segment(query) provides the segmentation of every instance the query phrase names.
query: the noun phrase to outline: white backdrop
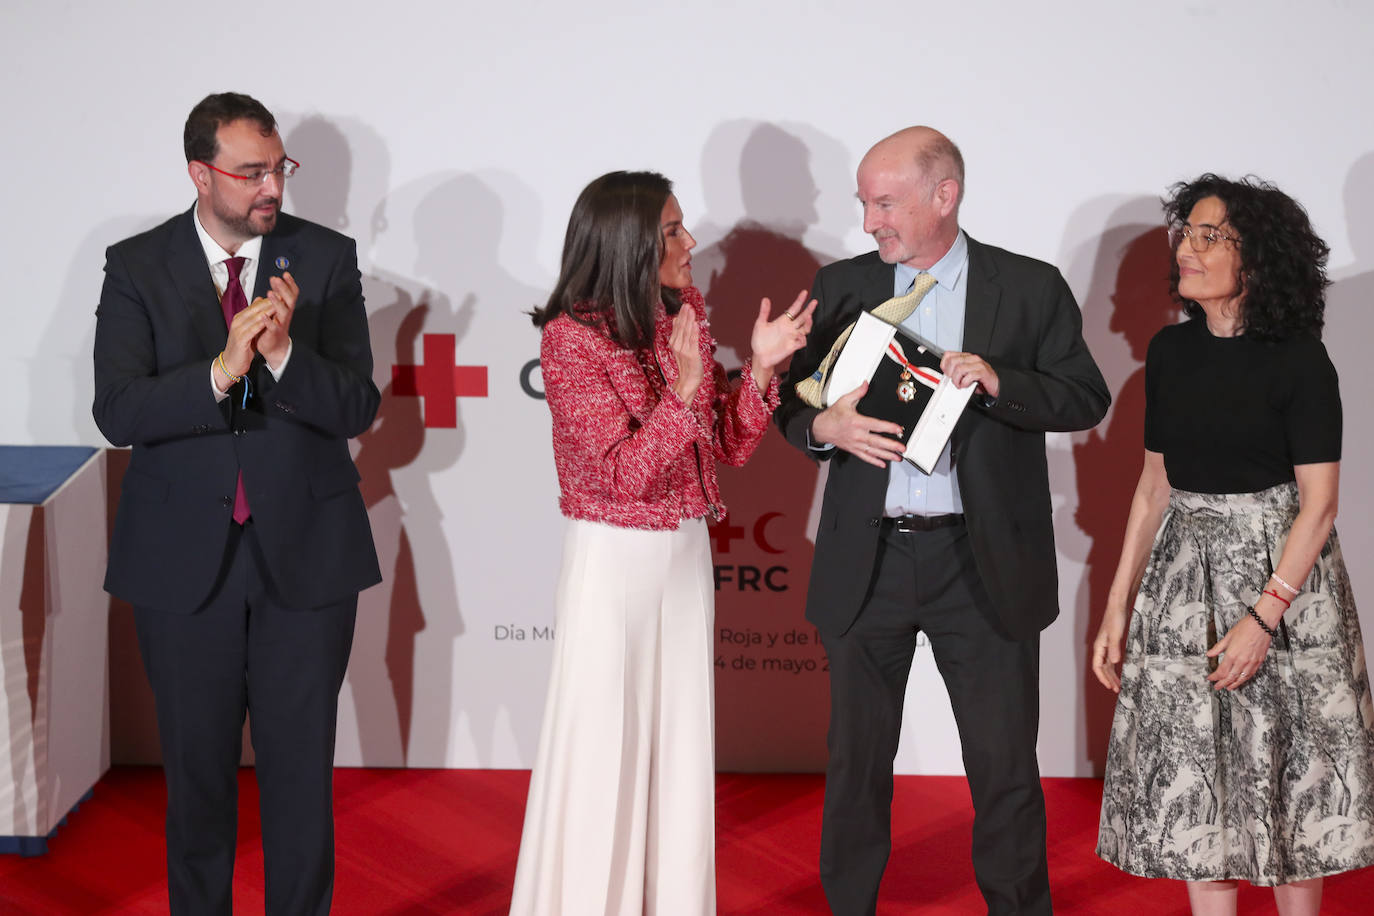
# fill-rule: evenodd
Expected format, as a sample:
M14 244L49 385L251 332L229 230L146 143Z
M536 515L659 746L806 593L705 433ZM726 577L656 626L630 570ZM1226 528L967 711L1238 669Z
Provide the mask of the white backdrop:
M853 168L871 142L911 122L938 126L962 146L969 172L962 222L974 237L1059 264L1082 304L1087 337L1119 402L1096 433L1050 437L1064 615L1044 636L1041 758L1046 775L1085 775L1100 767L1111 701L1082 673L1139 463L1142 344L1169 317L1158 197L1170 183L1206 170L1264 175L1304 202L1332 249L1328 346L1341 373L1347 416L1341 527L1367 630L1374 627L1371 461L1374 451L1370 361L1361 345L1374 323L1374 123L1367 115L1372 14L1357 0L986 3L636 3L306 2L205 7L170 1L13 3L0 12L7 216L0 224L6 292L0 350L0 439L17 443L103 443L90 418L90 351L105 246L192 203L179 137L187 110L208 91L248 91L273 109L301 171L288 188L286 208L357 237L367 290L378 386L390 386L394 367L452 359L486 371L487 395L458 397L453 428L432 426L439 404L387 391L379 421L357 448L387 583L364 594L340 724L339 762L376 765L528 767L533 757L549 661L552 594L561 535L545 405L538 399L537 336L521 313L542 300L555 275L567 211L584 183L611 168L656 168L671 177L698 241L697 281L706 288L724 362L738 365L745 315L763 292L784 300L808 283L817 264L870 249L853 196ZM726 475L732 524L716 529L719 597L718 747L722 768L813 769L822 763L826 676L800 613L821 479L774 435L750 470ZM926 653L919 655L899 770L957 773L961 764L943 690Z

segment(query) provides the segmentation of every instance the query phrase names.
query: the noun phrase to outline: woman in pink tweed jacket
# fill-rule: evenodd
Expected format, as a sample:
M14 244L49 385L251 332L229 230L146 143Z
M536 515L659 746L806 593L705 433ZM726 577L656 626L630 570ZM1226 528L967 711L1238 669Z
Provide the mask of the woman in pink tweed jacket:
M763 436L779 396L774 369L804 342L815 306L802 292L787 311L770 321L770 301L763 300L752 334L752 356L733 385L717 362L700 292L691 285L691 238L668 179L650 172L612 172L588 184L574 206L565 240L560 277L547 305L532 316L543 332L541 360L567 532L556 600L556 642L545 717L532 775L511 914L714 914L713 590L706 520L724 516L714 463L744 464Z

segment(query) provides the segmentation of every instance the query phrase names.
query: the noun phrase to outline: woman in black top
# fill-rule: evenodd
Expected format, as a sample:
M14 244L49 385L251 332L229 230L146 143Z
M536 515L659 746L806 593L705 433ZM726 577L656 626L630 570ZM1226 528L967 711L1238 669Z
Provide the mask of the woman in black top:
M1236 182L1209 175L1175 186L1166 207L1176 251L1171 287L1190 319L1160 331L1150 344L1146 365L1145 458L1104 618L1094 644L1091 669L1103 684L1119 694L1108 754L1098 854L1131 874L1186 880L1194 914L1235 913L1237 880L1272 886L1282 916L1317 913L1323 876L1374 862L1374 720L1357 615L1335 532L1342 416L1336 374L1321 342L1328 247L1315 235L1301 206L1271 185L1251 179Z

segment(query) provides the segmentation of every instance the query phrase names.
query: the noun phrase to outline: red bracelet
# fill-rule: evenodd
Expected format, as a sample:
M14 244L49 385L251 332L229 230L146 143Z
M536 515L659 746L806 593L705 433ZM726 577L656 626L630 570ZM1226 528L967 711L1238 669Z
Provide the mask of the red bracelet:
M1272 589L1268 589L1263 592L1263 594L1271 596L1284 603L1286 608L1291 607L1291 602L1277 593L1278 592Z

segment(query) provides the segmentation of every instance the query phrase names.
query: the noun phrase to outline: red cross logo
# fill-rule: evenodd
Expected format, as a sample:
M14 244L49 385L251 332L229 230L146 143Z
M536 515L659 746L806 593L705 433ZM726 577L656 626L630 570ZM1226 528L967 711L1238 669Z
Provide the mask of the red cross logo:
M742 539L745 533L743 527L730 524L728 515L717 523L708 524L709 537L714 543L716 553L729 553L733 540Z
M423 398L424 424L425 428L457 428L457 411L456 398L461 397L486 397L488 393L488 374L486 366L456 366L456 340L454 334L423 334L423 366L392 366L392 394L400 396L417 396Z

